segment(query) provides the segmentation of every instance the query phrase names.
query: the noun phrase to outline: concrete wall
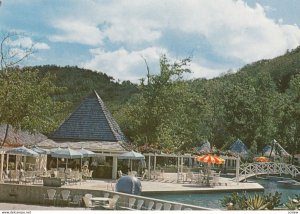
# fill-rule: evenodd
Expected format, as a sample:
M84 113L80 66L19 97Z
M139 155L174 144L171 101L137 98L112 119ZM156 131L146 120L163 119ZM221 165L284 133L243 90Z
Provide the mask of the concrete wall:
M130 197L133 197L137 199L144 199L144 206L147 206L149 201L153 201L156 203L158 202L163 203L171 203L173 210L173 205L178 203L162 200L155 199L141 196L133 195L122 193L110 191L105 191L86 189L76 189L76 186L73 185L71 188L55 187L49 187L37 185L32 185L10 184L0 184L0 202L32 204L44 204L44 196L46 193L47 189L56 189L59 194L61 190L68 189L71 191L71 195L77 195L75 194L83 195L89 193L93 195L93 197L102 197L105 192L109 192L111 197L116 194L120 196L118 203L118 205L123 206L127 204ZM187 208L191 208L194 210L211 210L206 208L186 204L182 204L182 209Z

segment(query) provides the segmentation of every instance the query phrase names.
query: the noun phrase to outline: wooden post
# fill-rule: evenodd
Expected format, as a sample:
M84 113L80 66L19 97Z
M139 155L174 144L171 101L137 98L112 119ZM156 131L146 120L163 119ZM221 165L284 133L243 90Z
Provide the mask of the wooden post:
M151 180L151 170L150 172L151 168L151 155L149 152L148 166L148 176L147 174L149 180L150 178Z
M236 160L236 176L237 186L239 183L239 175L240 161L240 157L238 156Z
M8 173L9 167L9 154L5 154L7 155L6 159L7 157L6 163L7 161L6 165L6 169Z
M154 166L153 169L155 173L156 167L156 153L154 153Z
M1 155L1 159L0 170L0 181L4 180L3 179L3 172L4 158L4 152L2 151L0 151Z
M117 156L113 156L113 160L112 171L112 179L117 179Z

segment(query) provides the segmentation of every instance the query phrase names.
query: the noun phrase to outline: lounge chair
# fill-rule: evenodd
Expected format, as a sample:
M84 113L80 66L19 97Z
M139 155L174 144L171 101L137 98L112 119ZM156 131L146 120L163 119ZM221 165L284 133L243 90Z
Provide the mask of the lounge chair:
M147 177L148 178L149 177L148 173L149 174L147 169L145 169L142 175L141 180L143 180Z
M125 205L123 206L118 207L125 210L135 210L133 209L136 199L137 198L129 198L128 203L128 204L125 202L124 201Z
M70 196L70 190L62 190L60 193L60 198L59 196L58 201L60 201L61 205L65 203L69 206L70 204L71 199Z
M84 196L82 198L83 203L85 208L91 208L92 209L96 207L96 206L92 204L91 198Z
M154 205L154 201L149 201L148 203L147 210L152 210L152 209Z
M86 193L84 196L90 199L94 196L93 195L89 193Z
M163 210L171 210L171 206L173 206L169 203L164 203L163 206Z
M181 204L175 204L173 208L173 210L181 210L182 206Z
M195 181L195 177L193 173L194 172L187 172L186 177L186 181L189 181L191 183Z
M163 204L158 202L158 203L155 204L155 210L161 210L163 205Z
M56 189L47 189L46 194L44 194L44 204L46 204L46 202L52 202L53 204L54 205L55 205L56 199Z
M136 198L129 198L128 207L130 209L132 209L136 201Z
M110 193L104 193L103 196L104 198L108 198Z
M114 195L113 198L109 199L109 203L105 205L103 205L101 206L105 209L111 210L115 210L116 208L117 203L119 198L119 195Z
M121 170L118 170L118 174L119 178L123 176L126 176L128 174L124 174Z
M73 196L71 201L69 203L72 205L77 206L81 206L82 195L77 195L79 194Z
M136 208L137 210L141 210L144 203L144 200L140 199L139 199L137 203L137 207Z

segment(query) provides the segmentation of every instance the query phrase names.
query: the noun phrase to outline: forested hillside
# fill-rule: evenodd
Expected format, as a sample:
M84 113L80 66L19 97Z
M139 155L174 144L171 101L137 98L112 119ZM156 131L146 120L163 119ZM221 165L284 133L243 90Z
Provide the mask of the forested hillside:
M186 62L171 62L165 58L161 58L161 75L151 76L149 85L141 85L141 90L139 95L130 100L116 115L124 131L141 150L147 150L153 148L169 151L190 151L195 146L199 146L202 142L207 140L217 147L225 149L237 139L241 139L253 153L260 152L263 147L275 139L291 153L299 153L300 128L300 47L284 55L271 60L263 60L246 66L234 74L228 74L211 80L199 79L184 81L181 76L186 72L185 66Z
M190 59L185 59L175 62L170 62L165 55L160 59L161 71L159 75L153 75L149 77L149 84L142 83L138 86L129 82L117 82L105 74L75 67L41 66L33 67L39 70L39 75L51 74L55 85L64 89L53 95L54 99L61 101L68 101L70 105L65 109L64 118L68 115L80 101L94 89L98 92L111 111L123 130L134 146L141 150L158 149L166 152L183 151L191 151L193 147L198 146L207 140L218 148L226 148L238 138L242 140L253 152L258 152L274 138L291 153L299 153L300 129L300 47L272 60L263 60L243 67L237 73L225 74L220 77L209 80L204 79L184 80L183 75L187 70Z
M56 94L54 98L63 101L68 101L72 103L70 109L74 108L77 105L82 101L82 99L94 90L96 90L103 100L109 105L120 105L125 102L130 98L132 94L137 93L137 86L133 84L129 81L117 82L111 77L108 76L104 73L91 71L91 70L74 67L71 66L61 67L53 65L47 65L43 66L36 66L32 69L37 69L42 77L50 73L53 78L52 80L55 85L64 88L61 92Z

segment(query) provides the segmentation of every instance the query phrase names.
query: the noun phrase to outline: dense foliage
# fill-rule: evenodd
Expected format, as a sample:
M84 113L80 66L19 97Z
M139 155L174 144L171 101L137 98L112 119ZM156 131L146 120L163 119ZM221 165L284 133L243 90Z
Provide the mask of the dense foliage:
M260 152L264 146L271 143L272 139L276 139L291 154L299 153L300 127L299 119L300 113L300 48L271 60L265 60L246 66L234 74L226 74L221 77L210 80L201 79L189 80L183 80L183 75L187 71L189 59L185 59L181 61L172 63L163 55L160 62L160 73L149 77L149 84L140 84L140 93L134 97L115 114L126 134L140 150L152 148L168 151L191 151L192 147L201 145L204 140L208 140L218 148L227 149L236 139L240 139L251 149L252 153Z
M260 152L263 147L275 139L289 152L293 154L300 153L300 47L284 55L271 60L263 60L246 66L235 73L229 73L210 80L202 79L184 80L184 75L188 71L190 59L185 59L171 63L165 55L160 58L160 72L156 75L150 75L138 85L133 84L129 81L123 82L116 81L105 74L75 67L41 66L33 67L39 70L40 77L47 75L53 76L53 83L58 86L66 89L52 95L53 99L59 101L67 101L71 103L64 111L61 118L56 118L59 124L93 89L97 91L117 120L125 134L130 140L134 146L142 151L153 149L161 150L165 152L191 152L193 147L201 145L206 139L219 149L226 149L238 138L242 140L253 153Z
M235 192L228 196L224 196L224 197L221 201L221 205L229 210L274 210L272 209L277 208L282 205L281 204L280 199L281 201L281 193L276 192L273 194L254 194L253 196L247 195L247 193L246 192L242 193L237 193Z
M11 68L8 70L0 72L0 120L1 124L9 124L17 129L21 129L33 132L47 132L52 130L57 127L62 110L67 106L67 103L54 101L52 100L51 95L61 90L51 83L51 79L48 75L42 78L38 78L37 72L27 69L21 70L17 68ZM1 142L1 145L5 142Z

